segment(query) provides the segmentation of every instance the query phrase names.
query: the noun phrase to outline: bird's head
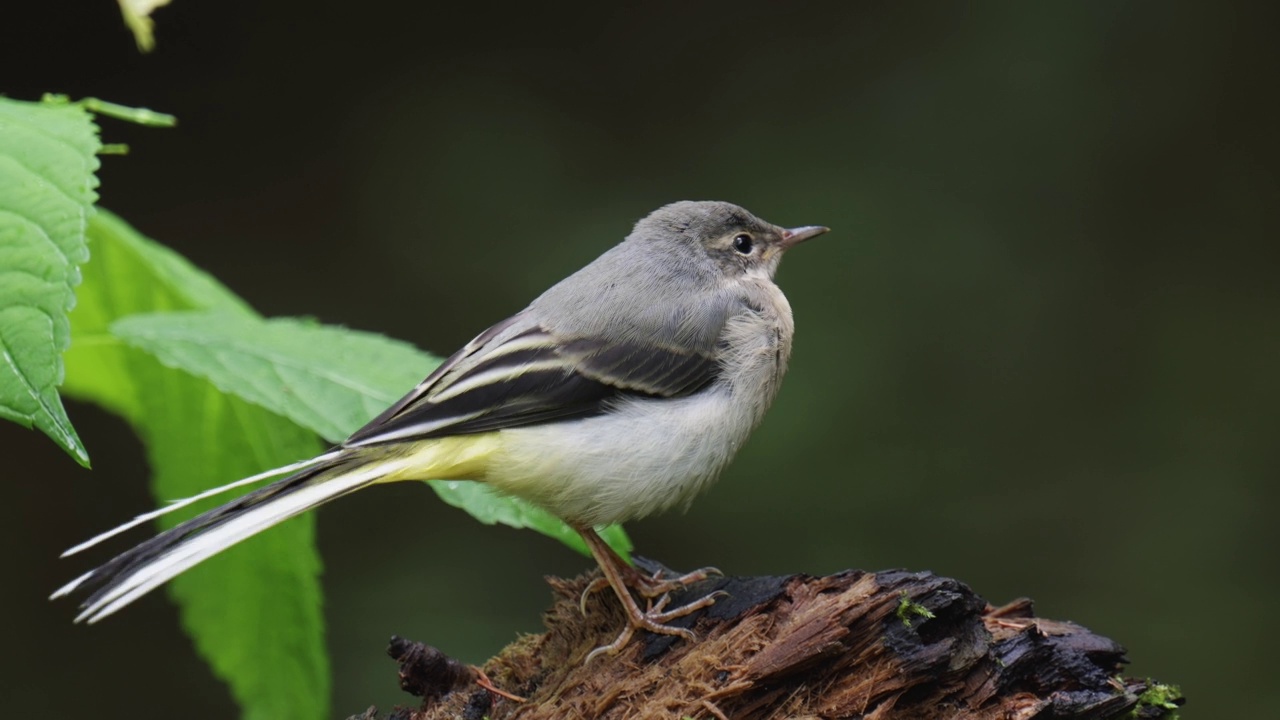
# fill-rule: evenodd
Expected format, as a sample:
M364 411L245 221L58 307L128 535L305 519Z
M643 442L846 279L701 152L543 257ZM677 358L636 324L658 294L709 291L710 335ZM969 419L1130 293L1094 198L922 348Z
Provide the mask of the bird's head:
M828 228L820 226L804 226L787 229L764 221L737 205L716 201L681 201L659 208L637 223L632 237L640 241L655 242L665 245L670 243L692 249L729 275L762 275L771 279L784 252L805 240L827 232Z

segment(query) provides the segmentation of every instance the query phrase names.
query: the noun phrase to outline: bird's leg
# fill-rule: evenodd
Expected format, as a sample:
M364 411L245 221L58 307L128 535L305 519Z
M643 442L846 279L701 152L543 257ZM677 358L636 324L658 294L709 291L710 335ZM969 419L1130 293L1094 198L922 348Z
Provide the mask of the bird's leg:
M677 590L681 590L692 584L723 574L718 568L706 566L674 578L662 579L659 572L651 576L641 572L627 562L591 529L585 531L579 530L590 547L592 542L585 533L589 532L598 541L602 551L610 557L615 567L619 568L626 586L634 590L643 597L653 599ZM594 580L584 589L580 598L580 610L586 615L586 602L590 595L610 586L610 582L606 576ZM603 568L599 555L593 546L592 553Z
M719 569L714 567L703 567L674 578L662 579L659 572L651 576L645 575L622 559L612 547L602 542L603 548L614 560L618 566L622 567L630 587L646 598L653 598L677 590L681 590L690 585L705 580L710 577L724 575Z
M670 610L665 610L670 598L664 594L656 603L650 601L648 611L642 611L629 590L628 580L644 585L655 584L652 579L628 566L591 528L578 528L580 533L601 569L606 584L611 587L621 603L628 620L628 625L613 643L595 649L587 656L586 663L601 654L615 654L627 644L636 630L646 630L653 633L679 636L691 641L696 641L696 636L691 630L669 626L664 623L713 604L720 593L714 593L692 603ZM598 584L593 581L588 591Z

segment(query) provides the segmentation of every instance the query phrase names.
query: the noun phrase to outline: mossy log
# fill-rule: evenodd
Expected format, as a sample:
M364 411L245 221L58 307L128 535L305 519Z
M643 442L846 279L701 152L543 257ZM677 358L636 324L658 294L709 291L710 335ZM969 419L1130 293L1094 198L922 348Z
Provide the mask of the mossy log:
M1173 717L1181 699L1172 686L1121 677L1125 648L1076 624L1034 617L1029 599L994 608L961 582L927 573L848 571L829 576L717 577L691 587L671 601L674 606L719 590L725 593L715 604L676 623L696 630L698 642L641 633L620 654L583 663L591 649L613 641L624 621L620 606L608 591L589 596L584 616L578 598L595 573L572 580L549 579L556 600L545 616L546 633L520 638L478 669L463 665L427 645L393 638L390 654L400 662L401 686L423 700L419 706L395 708L383 720L594 718L707 718L769 720L784 718L947 719L1088 719ZM482 687L485 683L524 699L515 701ZM380 718L374 707L350 720Z

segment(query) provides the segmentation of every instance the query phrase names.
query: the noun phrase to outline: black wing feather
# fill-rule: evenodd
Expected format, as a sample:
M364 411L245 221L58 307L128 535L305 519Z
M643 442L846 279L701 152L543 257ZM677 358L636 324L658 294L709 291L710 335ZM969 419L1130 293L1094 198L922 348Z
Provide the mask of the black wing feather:
M613 343L594 338L558 338L539 326L494 342L514 321L514 317L483 334L444 363L416 389L346 441L346 445L368 445L490 431L602 414L619 399L629 396L675 398L693 394L710 384L721 370L712 354L642 346L634 343ZM472 381L487 379L502 379L450 394L450 388ZM513 341L525 344L517 349L502 349Z

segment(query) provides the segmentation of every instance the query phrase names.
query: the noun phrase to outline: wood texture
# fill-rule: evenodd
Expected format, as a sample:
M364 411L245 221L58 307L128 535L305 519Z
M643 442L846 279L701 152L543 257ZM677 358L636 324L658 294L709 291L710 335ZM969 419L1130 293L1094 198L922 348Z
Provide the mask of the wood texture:
M519 639L485 664L482 672L460 665L429 646L396 639L390 653L400 662L401 686L424 700L381 717L373 707L355 718L387 720L593 718L717 718L753 720L788 718L861 718L872 720L955 718L981 720L1047 718L1172 718L1179 700L1164 686L1120 677L1125 651L1119 644L1072 623L1035 618L1028 599L993 608L961 582L927 573L849 571L830 576L742 577L712 578L673 598L673 606L718 590L728 593L713 606L680 621L698 633L698 643L643 633L618 655L582 664L589 651L614 639L624 619L615 598L606 592L591 595L582 614L578 598L594 574L571 580L549 579L556 601L545 617L547 633ZM496 687L527 699L518 703L482 689L477 683L484 674Z

